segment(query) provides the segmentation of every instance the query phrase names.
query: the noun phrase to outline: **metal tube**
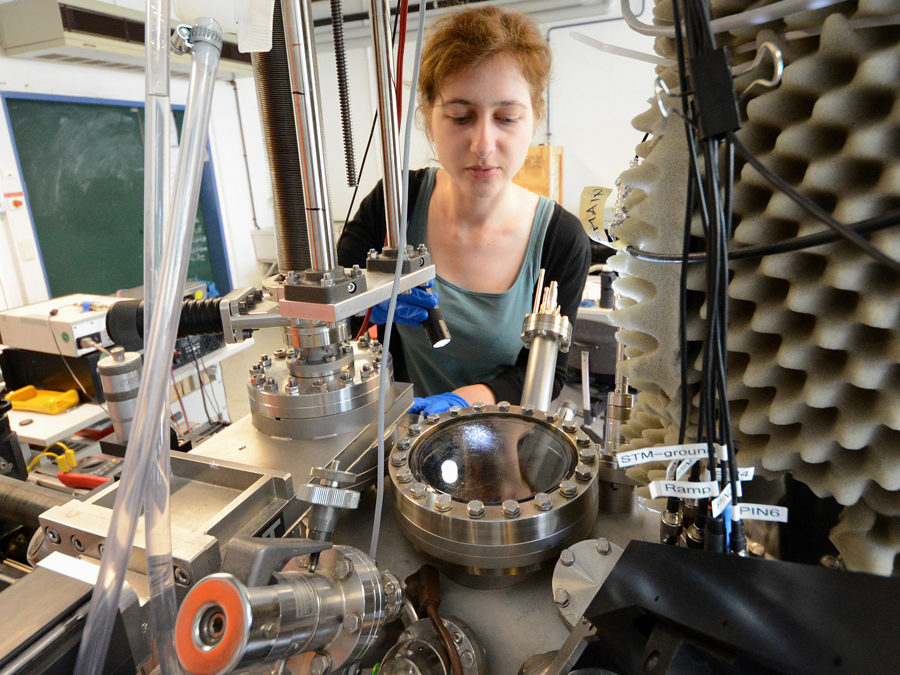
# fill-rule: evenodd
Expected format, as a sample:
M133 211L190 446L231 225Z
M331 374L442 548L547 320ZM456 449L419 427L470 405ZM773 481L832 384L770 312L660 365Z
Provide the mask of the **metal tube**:
M399 239L402 181L399 156L398 123L392 59L393 50L388 18L389 9L387 0L370 0L370 10L372 21L378 100L378 109L380 126L384 181L385 211L387 227L387 247L396 249Z
M526 372L522 396L522 406L530 406L542 411L548 411L551 403L557 356L559 348L556 337L535 337L531 346Z
M288 68L290 76L294 117L306 212L306 222L312 269L322 272L332 270L336 265L336 251L329 199L319 97L316 56L310 0L282 0L285 39L288 50Z
M533 308L532 313L535 314L539 313L540 309L543 285L545 274L545 269L541 268L538 279L534 296Z
M73 499L71 495L41 487L36 485L0 475L0 517L7 520L35 529L40 527L39 516L51 508L65 504Z

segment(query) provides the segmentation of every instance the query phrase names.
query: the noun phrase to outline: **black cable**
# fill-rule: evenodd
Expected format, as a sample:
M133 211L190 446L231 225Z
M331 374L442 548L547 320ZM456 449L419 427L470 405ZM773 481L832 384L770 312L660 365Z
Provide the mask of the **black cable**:
M827 225L849 241L855 244L869 255L897 272L900 272L900 261L890 257L881 251L858 233L835 220L831 215L810 199L798 192L778 175L773 172L760 161L733 132L729 132L727 136L735 146L738 152L766 179L809 213Z
M196 355L199 350L199 345L195 346L193 340L189 338L188 342L191 349L191 360L195 367L197 373L203 407L209 424L211 429L213 426L213 422L211 416L207 407L207 403L205 391L202 380L202 376L197 357Z

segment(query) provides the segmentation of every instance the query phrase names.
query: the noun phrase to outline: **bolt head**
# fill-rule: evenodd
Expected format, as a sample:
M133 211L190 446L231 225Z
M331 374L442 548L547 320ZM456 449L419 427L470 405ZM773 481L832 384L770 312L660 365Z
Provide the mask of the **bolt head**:
M341 557L335 564L333 572L336 579L343 581L347 579L352 575L354 568L352 561L345 557Z
M440 415L432 413L432 414L427 415L426 420L427 423L431 425L436 424L440 419Z
M484 411L486 406L485 403L479 401L472 404L472 409L479 412Z
M286 349L278 349L274 351L274 355L276 359L283 359L286 357L287 353Z
M593 475L591 469L587 466L583 464L579 464L575 470L575 476L578 481L586 482L590 480Z
M397 471L396 478L399 483L404 484L412 482L413 478L412 472L407 468L403 468Z
M461 665L465 668L472 668L475 664L475 656L473 652L467 650L460 653L460 659Z
M394 453L391 457L391 464L396 467L402 467L407 463L408 459L408 452L403 451Z
M410 488L410 493L413 498L417 499L421 499L425 497L427 493L427 487L424 483L416 482Z
M559 588L554 593L554 600L557 605L561 607L565 607L568 606L570 598L568 593L565 589Z
M511 404L507 401L502 401L498 403L498 410L501 412L507 412L511 409Z
M178 566L174 566L174 577L176 582L180 585L185 586L190 585L191 581L190 576L187 571L182 568Z
M580 462L587 464L591 464L596 461L596 457L593 451L590 447L587 447L579 449L578 456Z
M451 496L447 494L438 494L435 498L434 505L434 509L439 512L449 512L452 508L453 501Z
M422 430L422 426L419 424L411 424L408 430L408 434L411 436L416 436L420 434Z
M577 425L573 422L570 421L563 424L563 430L568 433L575 433L577 430Z
M525 415L533 415L535 411L534 407L530 405L527 405L522 407L522 413Z
M459 406L451 406L448 411L450 415L450 416L454 417L459 416L461 409Z
M315 654L310 663L310 675L327 675L331 669L331 656L326 652Z
M479 500L472 500L468 502L466 509L467 516L472 519L477 519L483 517L485 513L485 507L483 502Z
M557 419L557 413L555 412L547 412L546 415L546 420L549 422L555 422Z
M503 515L508 518L515 518L519 516L521 512L520 506L516 500L509 499L504 501L501 506L501 510Z
M574 552L569 549L564 549L560 554L559 562L563 565L568 567L574 565L576 559Z
M350 634L355 634L360 630L362 623L362 616L357 612L352 612L344 617L342 624L344 631Z
M47 539L49 539L51 543L55 544L59 544L61 542L61 538L58 532L51 528L46 528L45 532Z
M577 486L575 482L571 480L563 480L559 485L559 490L562 495L567 498L571 498L576 496L578 491Z
M408 437L404 436L404 437L400 438L397 444L398 448L402 450L406 450L410 448L411 442Z
M396 584L392 581L387 581L384 585L384 589L385 595L390 596L394 595L397 591Z
M543 511L549 511L552 507L552 499L549 494L541 492L543 493L538 493L534 496L534 500L533 502L536 509Z
M600 555L606 555L610 554L612 550L611 545L608 539L603 537L597 539L596 543L596 547L597 551Z

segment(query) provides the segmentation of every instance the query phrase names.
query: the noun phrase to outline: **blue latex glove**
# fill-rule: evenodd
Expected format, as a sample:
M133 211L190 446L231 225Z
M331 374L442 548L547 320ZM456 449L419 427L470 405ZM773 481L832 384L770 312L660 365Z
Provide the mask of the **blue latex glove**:
M431 289L435 283L430 279L426 284L414 288L408 293L402 293L398 295L394 318L394 322L418 327L428 316L427 310L437 307L438 303L437 293L430 292L425 289ZM385 300L371 308L370 320L372 324L380 325L386 323L390 300Z
M447 411L451 406L458 406L462 408L470 406L468 402L460 396L451 392L421 398L415 396L410 412L415 414L421 412L425 414L439 414Z

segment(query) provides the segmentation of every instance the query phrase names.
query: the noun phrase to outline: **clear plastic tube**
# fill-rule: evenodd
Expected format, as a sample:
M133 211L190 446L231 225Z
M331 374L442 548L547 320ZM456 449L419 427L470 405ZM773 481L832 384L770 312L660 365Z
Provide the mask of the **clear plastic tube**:
M169 172L171 113L169 93L169 0L148 0L146 16L145 180L144 199L144 290L146 315L152 316L159 279L169 205ZM172 554L170 500L170 461L167 408L160 411L158 443L155 448L156 457L150 468L149 482L143 502L146 536L146 553L150 598L149 603L151 628L162 675L180 675L182 671L174 646L174 631L177 609Z
M148 344L137 406L139 413L134 422L97 581L75 668L74 675L98 675L102 673L143 500L156 453L161 434L162 408L168 405L167 390L168 375L176 336L198 202L203 155L206 144L215 76L219 64L220 48L204 40L197 40L193 46L190 83L172 204L171 233L166 237L157 296L149 327ZM221 35L219 25L211 19L199 19L195 25Z
M408 202L409 161L412 127L412 121L414 117L418 75L424 34L426 3L421 3L413 70L405 132L402 176L401 216L399 226L398 260L394 278L385 329L384 353L388 354L401 273L403 257L406 245L406 229ZM378 411L378 457L376 502L370 551L370 557L376 561L383 506L384 478L384 431L386 380L383 371L379 386ZM401 35L400 39L406 38Z

